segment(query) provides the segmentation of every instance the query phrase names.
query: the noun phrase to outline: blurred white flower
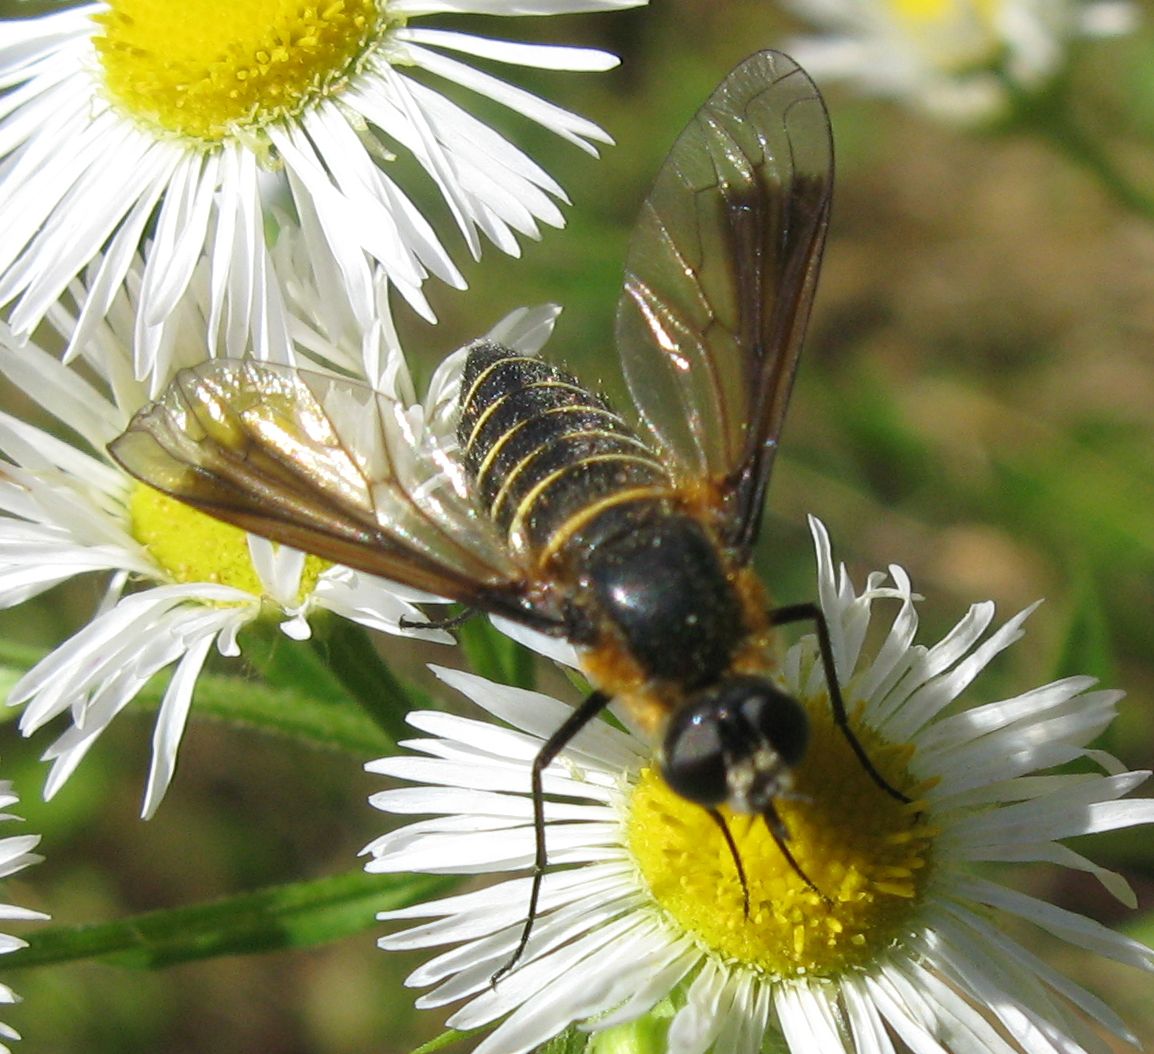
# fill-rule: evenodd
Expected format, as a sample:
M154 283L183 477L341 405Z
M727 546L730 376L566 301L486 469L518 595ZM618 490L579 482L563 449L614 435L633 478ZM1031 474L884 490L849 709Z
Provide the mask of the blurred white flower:
M731 854L710 814L673 794L656 773L647 744L603 721L587 726L545 773L548 861L536 925L516 969L492 983L518 946L530 892L526 877L380 915L390 921L426 920L381 940L387 950L452 945L409 976L424 1008L462 1002L447 1023L462 1030L495 1026L475 1054L521 1054L574 1024L600 1035L645 1016L643 1040L603 1049L669 1050L670 1054L751 1054L769 1048L799 1054L893 1054L897 1049L939 1054L1078 1054L1104 1048L1085 1020L1131 1044L1135 1037L1100 999L1054 970L1003 929L1006 922L1032 924L1081 950L1154 970L1154 952L1096 922L999 883L978 870L986 862L1055 864L1091 874L1116 898L1134 905L1127 883L1061 843L1064 838L1154 823L1154 801L1122 797L1148 778L1089 746L1113 718L1120 692L1092 690L1091 678L1067 678L1012 698L959 709L955 703L994 658L1020 636L1027 610L987 636L994 606L979 603L933 647L916 644L916 597L900 567L871 575L860 594L833 562L825 530L814 521L820 603L828 621L842 690L859 739L885 778L917 800L901 804L881 791L865 772L832 721L824 671L812 636L791 647L780 669L780 684L807 707L812 738L790 794L777 800L793 854L814 885L802 880L755 817L726 815L745 874L744 890ZM572 709L557 700L456 671L436 672L502 724L429 711L409 715L424 737L406 744L413 754L374 761L368 769L408 784L373 796L375 807L402 816L423 816L368 845L368 871L488 875L531 869L535 847L530 791L530 762ZM1073 761L1077 771L1038 773Z
M1137 10L1129 0L785 0L786 5L820 32L787 40L786 48L816 79L835 78L847 79L863 92L898 98L941 117L966 122L996 117L1007 106L1009 85L1028 93L1038 90L1063 67L1070 44L1077 38L1114 35L1129 31L1136 22Z
M509 254L518 252L518 236L538 237L540 225L562 226L562 188L524 152L428 82L437 80L508 109L589 151L609 138L596 126L455 57L550 70L601 71L616 65L614 56L588 49L517 43L417 25L429 15L543 16L630 8L646 0L357 0L320 6L287 0L245 3L108 0L0 23L0 305L11 304L10 329L27 337L76 275L101 254L70 349L73 354L104 316L140 249L147 252L134 335L136 373L142 377L156 368L156 348L203 255L209 259L209 346L226 354L283 360L292 346L281 281L265 239L269 226L299 226L309 267L327 276L367 330L373 319L373 267L381 265L393 286L421 313L431 315L421 287L429 273L459 287L463 280L424 213L400 186L421 169L439 192L472 254L480 253L482 234Z

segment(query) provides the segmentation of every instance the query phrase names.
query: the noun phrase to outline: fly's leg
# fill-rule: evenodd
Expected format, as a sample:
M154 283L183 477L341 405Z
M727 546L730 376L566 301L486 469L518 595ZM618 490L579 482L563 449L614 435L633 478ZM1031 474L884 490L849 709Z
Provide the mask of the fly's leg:
M399 620L400 629L437 630L445 630L457 628L480 613L475 609L468 607L458 614L437 619L415 620L403 615Z
M816 627L820 653L828 687L835 721L864 769L879 788L898 801L909 803L911 799L888 783L875 767L850 726L837 675L827 621L821 609L814 603L805 603L778 608L769 612L769 622L774 627L804 621L812 621Z
M745 870L736 843L722 814L715 808L706 807L706 811L719 829L725 841L734 863L737 875L739 879L743 895L743 906L744 916L748 921L750 910L749 890Z
M600 692L593 692L581 704L547 740L533 761L531 772L535 845L534 869L527 917L517 946L510 960L491 977L493 985L512 970L525 951L536 916L541 887L547 864L546 836L543 789L543 773L548 766L575 736L609 704L611 697Z

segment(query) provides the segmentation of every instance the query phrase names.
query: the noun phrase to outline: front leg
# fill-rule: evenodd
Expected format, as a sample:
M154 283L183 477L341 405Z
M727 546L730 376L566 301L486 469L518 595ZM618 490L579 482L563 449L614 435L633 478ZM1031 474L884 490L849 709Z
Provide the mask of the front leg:
M813 621L816 627L820 653L829 691L831 705L835 721L864 769L878 786L893 798L904 803L909 803L911 799L888 783L875 767L850 726L838 679L827 621L823 612L817 604L811 602L777 608L768 613L770 624L775 627L802 621Z

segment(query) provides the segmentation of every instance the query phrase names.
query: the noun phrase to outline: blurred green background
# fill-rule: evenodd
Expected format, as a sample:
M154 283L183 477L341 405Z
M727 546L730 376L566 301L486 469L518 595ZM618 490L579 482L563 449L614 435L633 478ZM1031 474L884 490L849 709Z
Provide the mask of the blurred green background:
M805 514L821 517L859 584L868 570L902 563L923 595L923 640L934 640L976 600L993 598L1003 619L1042 596L1026 635L968 695L979 703L1073 672L1091 672L1129 695L1104 747L1135 769L1154 761L1154 224L1125 211L1051 145L1022 134L965 132L831 85L824 88L836 132L838 171L832 229L814 316L773 482L759 562L777 600L794 603L812 596L813 564ZM29 830L43 832L46 862L11 883L4 899L50 911L59 924L100 920L348 870L385 821L365 800L381 783L360 771L363 758L324 754L215 723L192 722L174 785L154 822L138 820L153 715L119 718L49 809L38 801L47 735L29 745L4 728L3 774L16 780ZM434 329L402 313L398 321L419 373L519 305L556 301L566 309L547 353L591 381L611 377L613 315L625 245L640 201L673 137L716 83L740 58L799 29L766 0L656 0L652 8L595 17L445 22L488 35L596 45L621 54L623 66L608 75L524 74L517 82L601 123L617 140L599 162L494 108L480 108L566 186L569 224L510 260L490 250L477 265L448 237L472 287L465 293L431 289L441 324ZM401 980L419 959L377 952L374 926L358 936L307 951L225 958L148 973L92 964L5 974L26 1001L0 1015L26 1035L23 1051L308 1054L405 1051L439 1031L442 1015L416 1012ZM1133 36L1079 46L1071 59L1074 117L1138 184L1154 191L1154 30L1150 21ZM1078 846L1131 879L1144 910L1131 914L1109 900L1092 880L1041 869L1020 875L1031 891L1151 941L1154 937L1154 840L1148 830ZM1149 977L1053 947L1031 933L1032 946L1113 1004L1147 1042L1154 1042L1154 986ZM98 590L77 585L6 616L0 628L12 639L48 646L81 623ZM426 660L457 663L460 652L388 641L384 652L415 677Z

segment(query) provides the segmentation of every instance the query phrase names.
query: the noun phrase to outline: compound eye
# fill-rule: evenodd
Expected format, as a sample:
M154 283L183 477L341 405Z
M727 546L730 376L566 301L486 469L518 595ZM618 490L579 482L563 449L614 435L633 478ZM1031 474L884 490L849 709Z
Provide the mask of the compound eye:
M720 720L714 705L706 703L696 706L688 706L675 713L666 732L661 758L662 774L672 790L690 801L708 807L720 805L728 798L727 769Z
M772 748L787 766L794 767L802 760L809 738L809 722L805 712L797 700L783 692L769 681L759 685L759 690L746 695L735 707L745 725L755 732L758 739Z

